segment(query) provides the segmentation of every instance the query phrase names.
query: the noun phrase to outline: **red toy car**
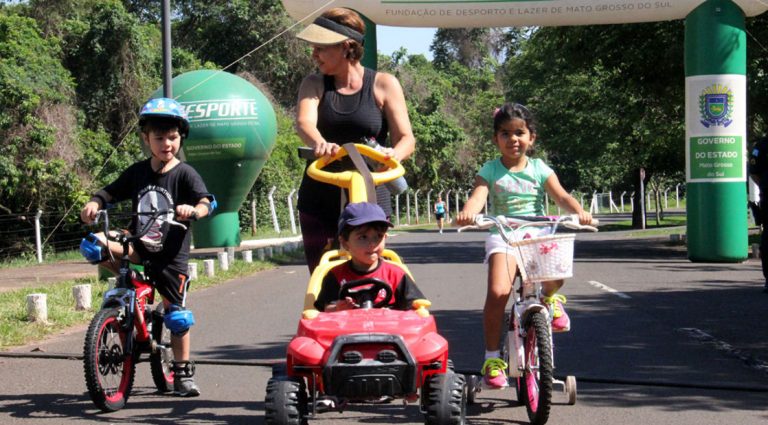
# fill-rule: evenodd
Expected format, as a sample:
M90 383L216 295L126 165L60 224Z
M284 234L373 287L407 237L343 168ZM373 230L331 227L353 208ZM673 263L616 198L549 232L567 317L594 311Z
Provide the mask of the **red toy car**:
M402 311L377 308L388 304L393 294L390 285L375 279L346 282L341 288L340 297L350 296L363 308L334 312L320 312L314 307L323 279L330 269L352 258L346 252L334 250L325 253L310 279L305 299L304 310L296 334L287 347L287 363L273 369L273 376L268 383L265 404L266 424L283 425L301 425L321 411L344 409L348 404L358 402L373 402L398 398L414 403L419 400L426 424L461 425L465 423L467 397L465 377L454 372L448 357L448 343L437 331L435 321L426 309L432 304L427 300L415 300L413 310ZM348 189L350 202L364 202L373 190L370 184L380 185L404 175L404 168L394 159L365 145L345 144L336 156L317 159L307 168L307 174L314 179ZM362 168L335 173L323 171L323 167L349 154L348 149L388 166L386 171L372 172ZM382 254L383 260L394 263L410 273L397 254L386 248ZM374 304L380 291L388 295Z
M366 279L344 283L341 291L344 296L351 296L363 308L329 313L315 311L313 304L326 271L349 259L343 251L330 251L324 255L317 270L313 273L305 299L305 307L296 335L287 346L287 364L275 368L267 387L265 406L266 424L305 424L308 418L326 410L343 410L349 403L370 402L400 398L413 403L418 401L426 424L464 424L466 407L465 380L463 375L455 373L448 358L448 343L437 331L435 321L427 310L430 304L427 300L414 301L415 310L401 311L375 307L388 304L392 292L389 285L375 279ZM385 250L383 257L405 268L398 256L390 250ZM374 306L373 301L381 290L388 294Z

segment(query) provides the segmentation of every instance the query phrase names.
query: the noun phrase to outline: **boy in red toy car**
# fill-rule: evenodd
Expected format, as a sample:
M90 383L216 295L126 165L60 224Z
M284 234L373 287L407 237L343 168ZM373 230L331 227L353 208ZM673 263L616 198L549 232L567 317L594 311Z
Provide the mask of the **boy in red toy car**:
M393 226L380 206L372 203L363 202L348 204L340 216L338 227L339 240L342 248L350 254L351 260L337 266L330 270L323 280L320 292L314 305L317 310L327 312L340 311L358 307L351 298L339 299L339 292L342 285L349 281L371 278L376 278L390 285L394 296L389 307L400 310L410 310L414 300L425 298L410 276L400 267L395 264L382 260L381 255L384 249L388 228ZM376 301L383 296L380 294Z

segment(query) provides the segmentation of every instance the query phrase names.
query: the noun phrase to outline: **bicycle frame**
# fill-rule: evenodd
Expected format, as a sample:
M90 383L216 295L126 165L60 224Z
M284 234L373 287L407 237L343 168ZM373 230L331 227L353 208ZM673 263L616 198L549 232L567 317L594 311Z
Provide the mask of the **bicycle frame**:
M149 282L131 278L127 276L123 279L118 279L119 284L114 288L105 293L101 309L119 307L124 311L126 328L130 328L131 336L128 340L127 345L127 351L132 353L134 339L138 342L142 343L150 341L150 331L147 325L146 306L154 304L154 286Z
M121 233L110 235L108 214L106 210L100 210L96 222L103 217L105 239L120 243L123 253L120 259L120 267L115 288L107 291L104 295L101 309L118 307L124 310L126 331L131 332L127 342L127 351L132 354L134 341L141 343L148 343L151 338L147 320L146 307L154 304L155 286L149 278L138 278L136 273L130 269L129 248L132 242L138 240L147 233L156 219L162 215L170 213L167 211L156 211L145 214L151 216L143 228L134 235L128 235ZM172 222L173 224L185 227L182 223Z
M173 360L170 332L164 326L162 313L156 314L148 307L154 303L155 288L152 280L130 269L129 247L147 233L160 215L166 214L168 223L187 227L171 218L172 210L156 211L146 214L152 216L137 233L132 235L114 231L110 232L107 212L102 210L97 213L96 222L103 217L104 233L109 258L114 262L115 258L109 247L109 242L119 243L122 248L116 285L105 293L101 307L94 316L86 332L84 347L84 368L86 385L89 395L96 406L103 411L110 412L123 408L129 397L133 386L137 363L141 362L141 355L147 353L153 380L159 392L168 392L173 390L173 371L169 369Z
M546 243L562 240L573 243L570 236L553 237L560 225L570 228L596 231L596 227L580 225L578 216L552 217L493 217L477 215L473 225L458 229L470 228L487 229L491 227L498 228L500 237L509 245L510 250L515 250L518 268L513 278L513 305L509 316L509 328L502 342L502 350L506 352L508 363L508 376L517 379L517 400L525 404L531 423L540 425L548 422L553 384L561 385L568 398L568 404L576 404L576 378L569 375L564 382L554 378L554 356L552 332L552 318L549 307L541 301L543 281L567 278L571 272L571 264L562 267L571 247L564 245L553 251L558 245ZM553 230L546 235L519 235L525 227L536 227L551 226ZM538 266L528 275L526 267L531 264ZM519 289L515 283L519 276ZM554 263L538 263L543 260ZM548 256L543 259L536 256Z

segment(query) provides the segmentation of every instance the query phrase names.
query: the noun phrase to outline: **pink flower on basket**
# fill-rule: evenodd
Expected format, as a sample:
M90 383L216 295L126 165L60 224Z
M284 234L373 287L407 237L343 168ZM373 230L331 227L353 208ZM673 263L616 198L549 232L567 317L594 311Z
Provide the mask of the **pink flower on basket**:
M544 255L548 254L552 251L557 249L559 245L555 242L552 243L548 245L544 244L540 244L540 254Z

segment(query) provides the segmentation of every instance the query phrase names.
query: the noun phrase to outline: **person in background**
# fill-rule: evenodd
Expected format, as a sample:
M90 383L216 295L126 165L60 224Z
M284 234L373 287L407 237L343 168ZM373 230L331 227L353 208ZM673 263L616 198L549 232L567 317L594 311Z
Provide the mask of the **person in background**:
M760 251L762 270L764 281L763 292L768 294L768 254L768 234L765 230L768 217L768 136L763 136L755 141L749 156L748 170L750 177L758 184L760 195L760 202L756 219L761 224Z
M296 130L303 143L314 150L316 157L335 155L343 144L358 142L365 138L374 138L384 148L383 153L400 161L407 159L415 149L415 142L401 85L393 75L362 67L365 25L361 17L354 11L344 8L332 8L324 13L296 36L311 44L313 58L319 72L307 76L301 84L298 96ZM336 237L337 223L341 210L341 188L312 180L305 172L299 190L298 208L306 260L310 273L315 269L324 251ZM384 210L387 216L391 216L391 196L383 185L377 188L377 202ZM330 165L326 170L334 171Z
M445 203L439 195L436 202L434 205L434 211L439 231L439 233L443 233L444 222L444 218L446 213L446 208Z

